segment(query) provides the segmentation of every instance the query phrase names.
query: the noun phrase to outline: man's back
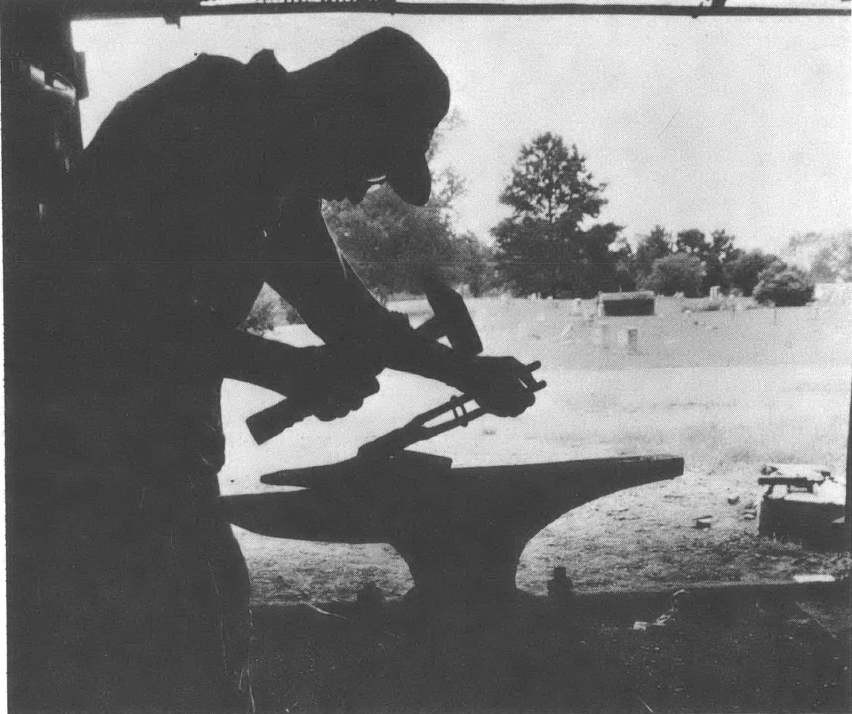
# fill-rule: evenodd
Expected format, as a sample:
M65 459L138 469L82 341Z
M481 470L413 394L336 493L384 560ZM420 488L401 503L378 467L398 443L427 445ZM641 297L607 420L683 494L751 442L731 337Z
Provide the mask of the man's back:
M285 106L286 71L275 65L279 73L271 79L255 67L226 58L201 55L193 62L166 75L119 103L105 120L71 173L64 224L57 230L49 262L35 268L30 284L44 286L33 293L32 313L51 323L45 335L66 351L88 352L94 345L139 353L194 339L217 320L234 328L249 310L259 288L253 264L263 262L264 223L272 216L276 186L268 168L274 163L281 172L282 137L288 134L286 111L269 109ZM276 82L276 102L270 100L269 81Z
M167 74L119 103L104 121L72 173L72 191L83 229L89 231L78 250L105 260L210 260L242 257L240 238L259 229L274 191L266 173L276 136L287 131L285 126L270 126L269 98L252 67L227 58L202 55L193 62Z

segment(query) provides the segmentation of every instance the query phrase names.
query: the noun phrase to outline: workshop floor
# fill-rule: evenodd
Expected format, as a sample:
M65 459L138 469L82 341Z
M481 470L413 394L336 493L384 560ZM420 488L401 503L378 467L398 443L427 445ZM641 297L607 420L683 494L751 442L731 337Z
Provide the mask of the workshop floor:
M336 712L474 714L480 712L653 712L845 712L849 707L848 632L831 632L794 602L760 602L748 598L732 607L717 608L681 625L636 630L629 621L604 620L575 609L554 607L542 599L532 599L512 614L480 612L469 618L435 620L420 628L390 612L380 619L366 620L340 606L326 615L308 606L259 608L256 613L254 688L259 713Z

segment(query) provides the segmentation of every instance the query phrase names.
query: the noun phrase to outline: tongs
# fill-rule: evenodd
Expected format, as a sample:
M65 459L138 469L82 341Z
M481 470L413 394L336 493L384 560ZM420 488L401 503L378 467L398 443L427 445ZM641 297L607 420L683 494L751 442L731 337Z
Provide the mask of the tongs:
M417 416L407 424L361 446L358 451L358 456L372 459L385 457L400 451L417 442L428 439L458 427L466 427L469 423L487 412L475 402L475 397L463 394L454 397L442 404ZM538 392L546 386L546 381L537 381L531 374L541 366L539 360L525 366L519 377L530 392ZM429 423L451 412L452 418L433 424Z

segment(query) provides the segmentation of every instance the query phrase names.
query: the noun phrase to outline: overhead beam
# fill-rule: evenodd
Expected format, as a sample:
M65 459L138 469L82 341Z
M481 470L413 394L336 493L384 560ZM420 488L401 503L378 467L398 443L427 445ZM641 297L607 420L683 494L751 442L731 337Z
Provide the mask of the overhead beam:
M702 17L807 17L850 16L852 10L843 7L829 8L744 6L729 6L718 2L714 5L687 5L559 3L503 4L480 2L398 2L394 0L296 0L289 2L203 4L196 0L66 0L65 8L72 19L90 19L164 17L171 22L181 17L297 13L359 13L409 15L513 16L575 15L674 16L697 18ZM46 1L53 5L56 0L29 0L31 5Z

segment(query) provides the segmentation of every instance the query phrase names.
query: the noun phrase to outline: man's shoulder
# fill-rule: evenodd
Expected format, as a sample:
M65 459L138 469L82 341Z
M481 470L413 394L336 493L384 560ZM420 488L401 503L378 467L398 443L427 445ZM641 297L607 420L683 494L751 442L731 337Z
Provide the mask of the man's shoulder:
M246 85L251 75L247 65L233 58L201 53L194 60L163 75L153 82L131 94L127 101L129 103L149 101L153 98L185 99L214 91L222 91L228 89L238 89Z
M257 68L252 62L244 63L230 57L200 53L194 60L163 75L156 80L136 91L115 106L98 131L99 144L108 136L119 137L124 141L135 135L149 144L152 136L164 133L164 141L173 135L183 137L182 127L194 134L207 131L209 140L223 130L245 125L249 131L254 122L259 122L265 115L264 107L269 103L269 93L259 80ZM275 88L286 93L286 84ZM285 77L286 71L279 67Z

